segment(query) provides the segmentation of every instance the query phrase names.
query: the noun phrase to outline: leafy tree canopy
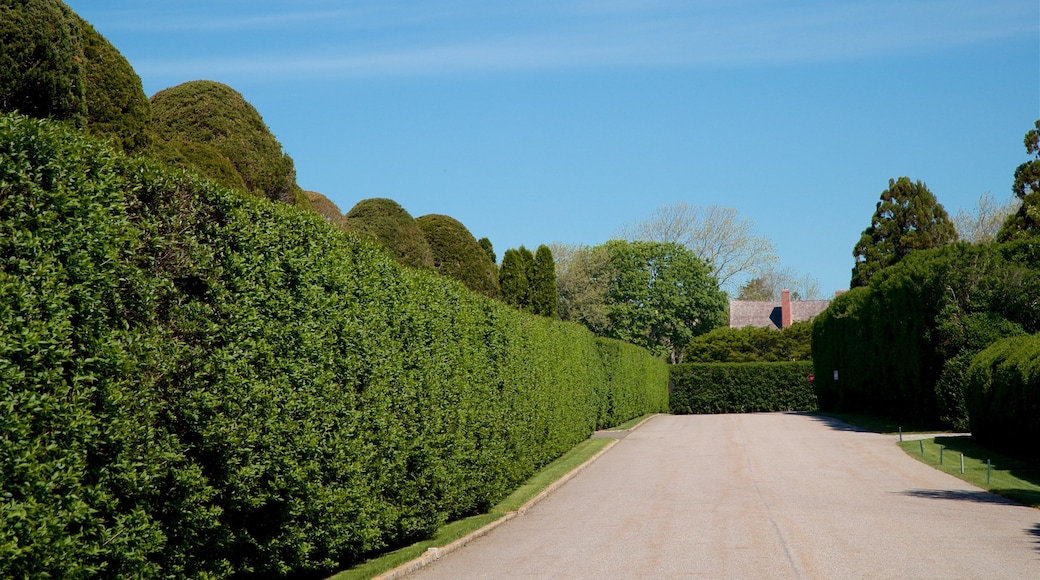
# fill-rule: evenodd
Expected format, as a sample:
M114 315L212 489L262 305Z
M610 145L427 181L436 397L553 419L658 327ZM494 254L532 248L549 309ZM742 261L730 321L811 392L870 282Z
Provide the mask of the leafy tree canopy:
M226 85L211 81L191 81L156 93L151 99L155 136L164 141L199 143L211 146L228 159L242 178L248 192L277 201L293 204L298 191L292 159L282 152L282 148L257 111L241 94Z
M615 240L605 244L614 275L607 294L608 335L644 347L669 358L672 363L682 363L685 346L694 337L706 333L723 324L727 300L707 263L680 243L630 242Z
M889 179L889 187L882 193L869 227L863 233L853 252L856 262L852 274L851 287L865 286L877 272L900 261L909 253L918 250L935 248L957 241L957 232L946 211L921 180L912 183L908 177L901 177L897 180Z
M687 344L684 355L684 362L710 363L715 362L762 362L807 361L811 360L811 343L812 321L795 322L783 331L772 328L747 326L742 328L719 327L706 334L694 338Z
M383 198L373 198L360 201L346 214L345 220L349 229L372 238L389 251L399 263L416 268L434 269L434 256L423 231L412 216L395 201Z
M594 247L556 243L551 248L554 257L558 292L558 312L560 319L584 325L598 335L606 335L609 324L607 302L609 289L614 276L609 254L604 246Z
M755 275L764 270L777 259L774 245L769 239L756 233L753 222L747 218L741 218L736 209L717 206L698 207L683 202L656 209L647 219L621 229L618 235L624 239L668 243L679 243L691 249L695 255L707 261L720 286L733 290L737 279L745 275Z
M434 269L440 274L457 279L472 290L493 298L498 296L498 278L495 266L470 232L463 224L448 216L435 214L431 214L415 219L416 223L422 231L433 254Z

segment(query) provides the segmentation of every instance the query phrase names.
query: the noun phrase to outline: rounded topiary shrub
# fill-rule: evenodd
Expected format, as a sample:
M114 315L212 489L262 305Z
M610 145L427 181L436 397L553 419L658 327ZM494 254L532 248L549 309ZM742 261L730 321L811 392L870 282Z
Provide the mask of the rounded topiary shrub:
M496 268L474 237L464 225L453 218L443 215L431 214L419 218L415 221L423 233L433 254L434 268L441 274L457 279L472 290L491 297L496 297L498 293L498 282Z
M371 238L388 250L398 263L412 267L434 269L434 258L429 243L413 217L395 201L383 198L373 198L360 201L346 214L346 222L349 229Z
M166 141L194 142L211 146L230 161L242 178L248 192L273 200L292 204L296 188L294 166L290 157L282 152L282 148L257 111L242 95L230 87L217 82L200 80L188 82L159 92L152 96L153 127L156 138Z

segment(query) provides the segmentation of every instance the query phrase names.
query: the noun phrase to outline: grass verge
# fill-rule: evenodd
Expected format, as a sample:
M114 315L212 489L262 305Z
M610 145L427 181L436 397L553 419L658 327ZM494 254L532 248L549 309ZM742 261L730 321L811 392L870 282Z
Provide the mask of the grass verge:
M931 466L991 492L1024 505L1040 509L1040 467L1034 463L995 452L972 441L970 437L939 437L897 443L901 448L915 458ZM962 452L964 457L964 474L961 473L960 459ZM987 483L987 458L992 463ZM942 446L942 463L940 466L940 446Z
M452 522L441 527L432 538L379 556L332 576L329 580L355 580L368 579L388 571L417 558L425 553L429 548L442 547L451 543L518 509L562 477L585 462L614 441L610 439L587 439L536 473L515 491L487 513Z
M657 414L652 413L637 417L628 421L617 426L604 429L607 431L621 431L628 430L634 427L643 421Z

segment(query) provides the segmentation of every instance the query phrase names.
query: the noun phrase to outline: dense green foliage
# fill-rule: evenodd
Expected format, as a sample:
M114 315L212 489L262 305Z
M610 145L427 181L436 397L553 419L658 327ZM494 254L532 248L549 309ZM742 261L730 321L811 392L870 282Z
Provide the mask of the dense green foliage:
M1040 335L1008 338L995 343L974 357L967 374L966 387L966 399L971 419L970 428L974 438L1010 452L1040 457L1040 353Z
M807 378L812 372L812 364L808 362L775 362L771 363L691 363L672 366L670 375L672 386L670 397L670 411L676 414L737 413L795 411L812 411L817 409L816 395Z
M348 229L369 237L382 247L386 248L398 263L415 268L434 269L434 261L432 251L422 231L412 216L394 200L381 198L373 198L360 201L346 214L346 222Z
M82 39L78 18L59 0L0 0L0 72L0 112L16 111L33 117L72 121L78 127L86 124L86 104L83 98L85 88L82 60L83 54Z
M535 314L552 318L556 317L558 313L558 294L556 280L554 259L551 251L546 245L540 245L536 250L528 278L530 285L530 309Z
M530 474L584 438L596 427L662 409L666 391L660 361L632 347L606 344L578 325L529 316L429 272L400 267L374 245L343 233L317 215L248 196L121 156L64 125L6 115L0 118L0 467L0 577L158 577L295 576L325 572L429 533L446 520L491 506Z
M87 115L87 128L90 132L111 139L114 144L127 151L139 151L146 147L150 140L151 105L143 91L141 79L121 53L88 23L76 16L81 31L83 46L84 97Z
M464 225L449 216L431 214L416 219L416 223L422 232L433 254L434 267L437 272L460 281L471 290L490 297L498 297L498 277L496 268L474 237Z
M796 322L784 330L749 326L741 328L721 327L693 339L687 344L684 355L684 362L763 362L812 361L811 346L812 321Z
M498 279L499 295L502 301L520 309L528 309L530 305L531 286L529 278L534 260L533 254L522 245L517 249L509 249L504 253L502 263L498 271Z
M912 182L906 177L901 177L897 180L889 180L889 187L882 193L869 227L864 231L853 252L856 262L852 272L851 287L865 286L875 274L901 260L913 251L940 247L957 240L956 230L945 210L932 193L921 181Z
M608 293L614 277L609 254L604 246L591 247L556 244L553 250L555 263L558 294L558 314L561 319L584 325L598 335L605 335L609 327L608 310Z
M148 126L151 116L149 103L143 92L140 79L125 58L100 34L58 0L34 0L24 1L0 0L0 82L0 112L17 111L33 117L65 120L112 140L115 145L129 151L139 150L148 144Z
M492 264L497 264L498 260L491 241L488 237L484 237L480 239L479 238L478 243L485 252Z
M619 425L632 418L648 413L669 411L669 391L659 387L669 383L669 366L660 358L647 355L647 350L631 344L609 338L597 337L596 344L605 370L606 380L600 388L600 413L597 423L598 428L605 428Z
M607 295L607 315L610 323L604 335L639 345L661 355L667 355L672 363L682 362L685 345L694 337L708 332L721 325L725 319L726 295L719 290L717 281L711 274L709 266L686 247L676 243L630 242L615 240L604 245L613 275Z
M297 192L294 166L291 158L282 152L281 146L254 107L239 93L226 85L211 81L191 81L159 92L152 96L153 128L156 138L164 141L198 143L210 146L227 158L241 176L247 191L255 195L287 203L293 203ZM197 171L205 168L196 166Z
M558 300L556 270L552 252L547 246L541 244L534 255L522 245L517 249L510 249L505 252L502 263L498 271L499 297L505 302L517 308L542 316L554 318L558 315Z
M956 244L935 250L915 252L873 278L868 287L857 288L836 298L828 309L814 320L812 345L820 404L824 410L876 414L924 425L962 427L967 420L962 393L966 358L1003 336L1040 331L1040 243L1027 241L1006 245L982 245ZM837 369L838 381L832 378Z

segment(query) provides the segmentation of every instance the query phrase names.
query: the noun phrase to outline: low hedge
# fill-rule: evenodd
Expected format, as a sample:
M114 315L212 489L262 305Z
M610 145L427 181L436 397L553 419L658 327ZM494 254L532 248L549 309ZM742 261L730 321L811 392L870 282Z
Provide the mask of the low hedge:
M434 273L401 267L374 245L344 233L315 214L259 199L128 158L62 124L0 115L0 474L0 577L275 577L320 575L424 536L448 520L491 507L539 468L587 437L598 425L661 409L668 386L649 352L603 343L581 326L526 315Z
M675 414L740 413L794 411L811 411L817 409L816 396L807 378L813 371L812 362L776 362L772 363L692 363L671 366L670 411Z
M996 342L973 358L966 374L965 398L973 437L1006 451L1040 458L1040 356L1040 335L1007 338Z

